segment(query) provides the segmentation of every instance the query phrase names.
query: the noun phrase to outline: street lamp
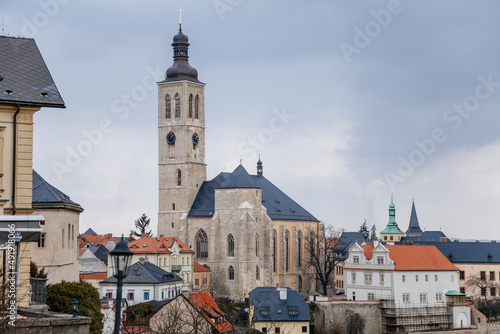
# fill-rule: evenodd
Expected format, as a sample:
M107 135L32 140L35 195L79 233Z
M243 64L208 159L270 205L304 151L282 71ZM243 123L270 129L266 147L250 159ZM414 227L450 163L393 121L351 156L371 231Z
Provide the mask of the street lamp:
M132 252L127 245L124 240L123 235L121 240L116 246L109 254L111 258L112 263L113 275L117 280L116 312L115 321L114 334L119 334L120 332L121 304L123 280L128 274L129 269L132 256Z
M79 308L79 304L80 304L76 298L71 302L72 308L72 309L74 312L73 317L77 317L77 312Z

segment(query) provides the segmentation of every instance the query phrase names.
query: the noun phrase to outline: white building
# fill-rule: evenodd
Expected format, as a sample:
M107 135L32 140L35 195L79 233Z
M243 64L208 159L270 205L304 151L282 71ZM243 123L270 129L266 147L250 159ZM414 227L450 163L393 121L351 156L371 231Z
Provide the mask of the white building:
M410 307L445 305L447 291L458 291L458 269L434 246L398 245L383 245L379 243L372 245L360 245L356 243L349 249L349 256L345 263L344 272L346 283L346 295L349 300L366 300L393 299L396 307Z
M175 274L166 271L144 260L135 263L131 265L128 276L123 281L122 298L126 299L129 306L153 300L163 300L173 298L179 294L184 284L183 280ZM112 276L99 283L100 288L101 298L116 299L117 282L116 277Z

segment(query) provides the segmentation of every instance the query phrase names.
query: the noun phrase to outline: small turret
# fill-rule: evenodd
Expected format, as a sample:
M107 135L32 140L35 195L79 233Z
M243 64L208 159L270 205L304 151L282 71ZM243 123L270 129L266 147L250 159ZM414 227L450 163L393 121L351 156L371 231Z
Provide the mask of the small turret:
M260 159L260 153L259 155L259 159L257 163L257 176L260 178L264 177L263 176L263 165L261 160Z

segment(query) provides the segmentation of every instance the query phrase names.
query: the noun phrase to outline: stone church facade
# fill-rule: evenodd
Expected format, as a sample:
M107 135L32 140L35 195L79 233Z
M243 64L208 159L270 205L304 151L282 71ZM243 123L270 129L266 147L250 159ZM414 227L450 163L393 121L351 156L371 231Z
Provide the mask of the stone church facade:
M321 225L318 220L263 176L263 162L258 161L256 175L250 175L241 164L232 173L222 172L212 180L206 180L205 147L205 113L204 84L198 80L198 73L188 62L188 39L179 25L179 33L173 38L174 64L166 71L165 80L158 83L159 196L158 235L175 236L195 251L196 261L212 270L216 281L224 283L231 299L241 299L257 286L287 286L302 293L315 290L311 269L307 267L307 257L304 238L311 232L318 234Z

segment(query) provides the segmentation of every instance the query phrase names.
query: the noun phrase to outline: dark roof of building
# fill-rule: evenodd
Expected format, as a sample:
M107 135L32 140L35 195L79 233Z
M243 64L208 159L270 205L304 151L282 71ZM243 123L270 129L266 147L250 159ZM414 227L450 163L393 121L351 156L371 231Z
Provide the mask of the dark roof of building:
M249 297L251 305L254 307L255 321L261 322L268 321L278 322L285 321L310 321L310 310L308 305L297 292L288 288L278 288L276 291L274 287L258 287L250 292ZM280 300L280 289L286 289L286 300Z
M61 207L75 211L82 212L83 208L79 204L72 201L69 196L65 194L50 184L46 181L33 169L32 196L32 204L33 208L57 208Z
M174 36L172 45L174 54L173 56L174 62L172 66L166 71L165 76L165 80L161 82L166 82L184 80L192 81L197 82L201 82L197 79L198 74L197 70L190 65L188 61L188 49L190 44L188 42L188 37L182 33L181 25L179 28L179 32Z
M39 50L33 38L26 38L6 36L0 36L0 76L3 78L0 81L0 103L16 103L40 106L64 108L65 105Z
M239 165L233 173L222 172L210 181L204 181L197 195L189 213L189 217L212 217L215 209L215 189L228 188L257 188L262 190L262 204L267 209L267 213L270 218L276 220L320 221L311 214L264 177L248 174L243 166Z
M484 242L420 242L413 242L413 245L435 245L441 252L445 256L453 263L500 263L500 243Z
M91 235L97 233L93 231L92 228L88 228L86 232L83 233L83 235Z
M406 236L401 238L401 242L407 241L416 242L440 242L444 238L448 240L446 235L441 231L424 231L420 236L416 237L410 237Z
M406 234L413 233L421 233L423 232L421 229L419 225L418 217L417 216L414 201L412 204L412 209L410 219L409 226L406 232Z
M140 261L131 265L128 276L123 280L123 284L158 284L182 281L180 277L170 272L168 272L155 265L154 265L149 262L140 262ZM106 284L116 284L117 280L113 275L105 280L99 283Z
M101 244L95 246L93 245L89 246L90 251L100 260L106 262L108 258L107 254L106 253L110 251L106 248L106 247Z
M355 243L361 244L366 242L366 239L363 233L359 232L343 232L339 238L338 242L335 245L335 249L340 252L339 259L344 259L344 260L348 258L348 252L351 246Z

